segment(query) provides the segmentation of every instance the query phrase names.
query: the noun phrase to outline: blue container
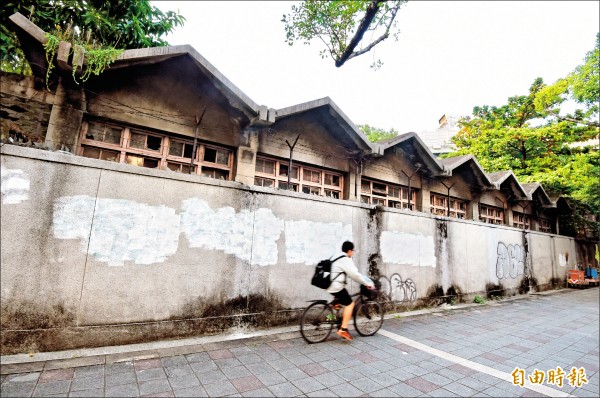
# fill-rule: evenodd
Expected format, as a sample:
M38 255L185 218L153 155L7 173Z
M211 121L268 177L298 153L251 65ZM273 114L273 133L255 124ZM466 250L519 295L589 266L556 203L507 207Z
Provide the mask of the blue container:
M586 268L585 272L585 276L589 278L596 279L598 279L598 269L594 268Z

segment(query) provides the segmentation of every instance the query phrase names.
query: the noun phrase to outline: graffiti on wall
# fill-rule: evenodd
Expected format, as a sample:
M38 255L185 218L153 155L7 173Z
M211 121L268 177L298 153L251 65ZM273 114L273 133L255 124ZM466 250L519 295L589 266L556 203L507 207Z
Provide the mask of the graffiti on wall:
M278 264L278 241L285 232L286 261L293 264L302 263L310 265L330 256L334 248L339 248L345 239L352 239L352 224L315 222L303 220L283 220L276 217L270 209L260 208L255 211L243 210L237 212L231 207L211 208L206 201L196 198L184 200L180 211L166 206L153 206L129 200L90 197L86 195L60 197L54 203L53 226L54 236L59 239L79 239L82 251L111 266L121 266L128 261L144 265L160 263L177 252L181 232L186 237L189 247L210 250L219 250L255 265L264 266Z
M381 292L384 298L384 299L396 302L404 302L408 301L411 302L417 300L417 292L416 285L412 279L403 280L399 274L395 273L388 277L384 275L380 275L379 281L381 284Z
M430 235L416 234L394 231L384 231L381 235L380 243L382 260L387 263L402 264L417 266L425 266L436 267L436 261L434 237Z
M22 170L16 169L11 169L1 166L0 167L0 188L2 196L2 204L17 204L29 199L28 198L30 187L30 182L27 175Z
M525 252L521 246L517 244L511 244L507 245L502 242L498 242L497 251L496 274L499 279L505 279L510 278L514 279L524 274Z

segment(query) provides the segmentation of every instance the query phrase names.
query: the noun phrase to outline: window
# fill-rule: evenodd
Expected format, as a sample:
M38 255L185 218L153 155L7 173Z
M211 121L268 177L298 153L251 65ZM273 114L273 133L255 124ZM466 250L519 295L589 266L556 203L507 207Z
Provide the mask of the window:
M548 233L552 233L552 227L551 222L549 219L541 218L538 221L539 227L539 231Z
M83 156L87 157L92 158L111 161L115 162L119 162L120 158L120 153L116 151L106 150L108 149L102 149L91 147L82 147Z
M503 209L495 207L484 205L480 205L480 220L483 222L493 224L504 224L504 213Z
M103 124L89 122L86 133L84 138L91 140L110 144L121 145L121 138L122 130L123 129Z
M261 186L276 187L280 189L289 190L315 195L319 195L338 199L342 199L343 177L341 174L294 163L290 173L289 166L289 161L281 161L262 157L258 157L256 162L255 173L255 184ZM274 183L270 185L265 185L264 179L268 179ZM288 188L288 178L289 176L290 182Z
M457 218L462 219L466 219L466 202L462 200L454 198L450 198L450 213L448 216L448 197L443 195L435 194L431 194L430 199L430 210L432 214Z
M196 153L194 153L194 141L171 137L165 134L144 131L132 128L93 121L88 121L83 124L79 154L86 157L119 162L142 167L163 169L187 174L191 172L213 178L229 180L231 176L233 153L228 149L199 142L196 145Z
M274 180L259 177L255 177L255 185L259 186L268 187L273 187L275 182Z
M408 187L401 186L378 182L366 179L361 179L361 202L401 209L408 209ZM411 188L411 207L414 208L416 201L416 191Z
M529 216L522 213L517 212L513 212L513 227L514 227L522 229L530 229L530 218Z

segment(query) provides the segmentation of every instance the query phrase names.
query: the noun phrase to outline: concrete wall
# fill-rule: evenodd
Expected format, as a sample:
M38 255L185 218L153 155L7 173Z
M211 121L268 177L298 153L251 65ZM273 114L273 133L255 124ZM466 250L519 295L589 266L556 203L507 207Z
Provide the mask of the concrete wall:
M527 274L535 278L540 286L556 278L564 279L566 270L577 265L576 242L569 238L499 226L433 216L429 214L368 206L358 203L262 188L196 176L143 168L4 144L1 148L2 186L1 248L2 352L60 349L122 343L196 334L226 329L234 324L214 321L200 329L197 323L212 316L229 320L245 312L290 314L287 320L295 323L295 314L285 311L303 307L307 300L329 296L309 284L316 262L333 254L345 239L353 239L359 250L356 262L361 272L382 277L394 299L416 303L438 285L446 292L452 285L465 294L485 291L487 284L500 284L511 292L517 290ZM265 317L255 323L262 327L274 318Z

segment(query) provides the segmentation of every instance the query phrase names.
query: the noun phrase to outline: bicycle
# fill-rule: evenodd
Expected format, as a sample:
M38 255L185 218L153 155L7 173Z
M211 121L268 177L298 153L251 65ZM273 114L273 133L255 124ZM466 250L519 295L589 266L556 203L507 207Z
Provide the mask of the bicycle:
M340 329L342 320L342 306L338 303L336 297L328 303L327 300L310 300L311 304L304 311L300 319L300 332L305 341L310 344L319 343L326 340L329 336L334 326ZM352 316L355 329L361 336L372 336L380 329L383 323L384 313L384 309L382 305L369 296L379 293L376 291L370 291L361 285L361 291L350 296L358 298L354 299L355 304Z

